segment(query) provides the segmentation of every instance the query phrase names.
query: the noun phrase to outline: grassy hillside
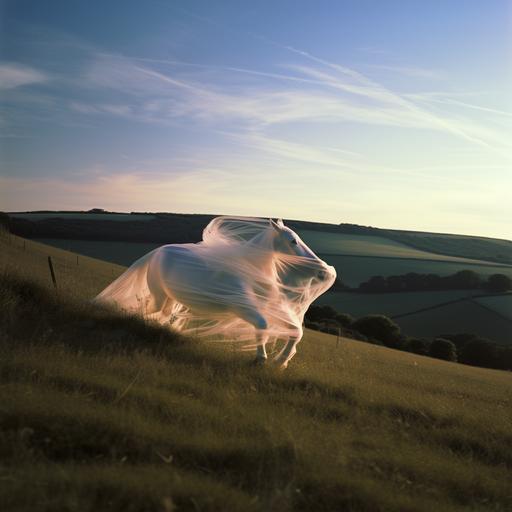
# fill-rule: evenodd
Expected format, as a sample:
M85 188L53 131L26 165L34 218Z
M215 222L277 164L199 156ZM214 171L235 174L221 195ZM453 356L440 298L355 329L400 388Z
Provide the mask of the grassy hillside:
M391 239L418 249L440 254L488 260L508 264L512 264L512 241L507 240L473 236L408 231L392 230L383 230L383 235Z
M348 340L308 331L297 355L285 373L249 366L250 355L226 346L183 339L168 331L92 307L85 301L105 285L111 274L122 270L88 258L73 267L71 254L37 245L25 245L19 239L14 243L0 242L0 299L2 311L0 330L0 445L2 510L81 511L122 510L289 511L293 510L416 511L509 510L512 506L511 478L512 408L512 382L508 373L467 367ZM46 249L64 262L57 267L58 293L53 290L46 269Z
M420 250L381 236L341 234L316 231L300 230L299 234L304 241L317 252L322 254L366 256L393 258L421 259L423 260L486 264L490 264L482 260L472 260L468 258L462 258L444 255Z

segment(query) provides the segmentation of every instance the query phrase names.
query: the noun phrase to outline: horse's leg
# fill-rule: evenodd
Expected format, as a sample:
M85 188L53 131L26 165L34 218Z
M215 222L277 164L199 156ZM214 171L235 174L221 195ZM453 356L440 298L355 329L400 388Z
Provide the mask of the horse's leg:
M255 364L264 364L267 360L266 345L268 338L266 331L256 329L256 340L257 344L256 353L256 357Z
M156 257L150 261L147 274L147 284L150 294L149 299L145 307L144 315L152 315L159 313L161 317L165 316L164 309L166 309L169 302L169 296L162 285L161 276L161 260Z
M257 343L255 364L264 364L267 360L267 355L265 346L269 336L266 333L267 327L267 323L264 317L259 313L255 307L253 308L244 307L236 309L237 316L254 326L256 333L256 343Z
M159 314L157 320L159 323L163 324L167 323L170 319L172 315L173 307L175 303L173 299L167 296L163 301L163 304L158 312Z
M296 353L296 348L297 344L301 341L303 333L301 328L295 336L291 336L286 344L279 354L274 358L274 362L279 365L282 369L286 368L289 362Z

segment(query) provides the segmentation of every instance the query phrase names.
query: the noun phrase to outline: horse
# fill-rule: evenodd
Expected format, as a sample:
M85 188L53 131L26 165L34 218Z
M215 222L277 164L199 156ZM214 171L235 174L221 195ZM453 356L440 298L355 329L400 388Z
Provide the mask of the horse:
M207 337L221 336L225 339L252 342L248 347L257 349L255 363L264 364L268 359L266 347L269 338L284 340L285 344L273 361L284 369L296 352L296 347L303 335L302 325L305 312L314 299L331 287L336 278L336 270L324 262L289 228L280 220L221 216L212 220L204 230L202 242L194 244L173 244L161 246L136 261L128 270L96 297L96 303L114 304L122 309L171 326L184 333Z

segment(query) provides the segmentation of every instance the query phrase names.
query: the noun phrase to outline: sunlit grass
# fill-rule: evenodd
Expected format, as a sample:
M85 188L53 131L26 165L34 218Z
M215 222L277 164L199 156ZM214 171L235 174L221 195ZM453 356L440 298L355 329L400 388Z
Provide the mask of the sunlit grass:
M87 301L103 284L103 273L112 266L97 262L68 280L62 272L59 292L54 291L38 255L20 247L3 246L4 267L9 262L9 271L2 273L0 295L1 318L0 375L0 501L3 510L75 511L80 510L185 510L246 511L397 510L509 510L512 506L511 478L512 446L511 379L508 373L463 366L344 339L337 348L336 337L308 331L287 372L250 366L251 355L221 344L210 344L183 338L170 331L93 307Z

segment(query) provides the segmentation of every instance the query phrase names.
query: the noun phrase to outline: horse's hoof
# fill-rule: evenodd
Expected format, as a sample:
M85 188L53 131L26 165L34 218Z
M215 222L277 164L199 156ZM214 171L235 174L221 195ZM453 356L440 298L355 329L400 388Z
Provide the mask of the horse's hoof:
M277 369L279 370L283 370L287 369L288 363L288 361L283 361L278 358L275 358L273 362Z
M260 367L265 366L267 362L267 358L262 358L258 357L254 359L251 364L253 366Z

